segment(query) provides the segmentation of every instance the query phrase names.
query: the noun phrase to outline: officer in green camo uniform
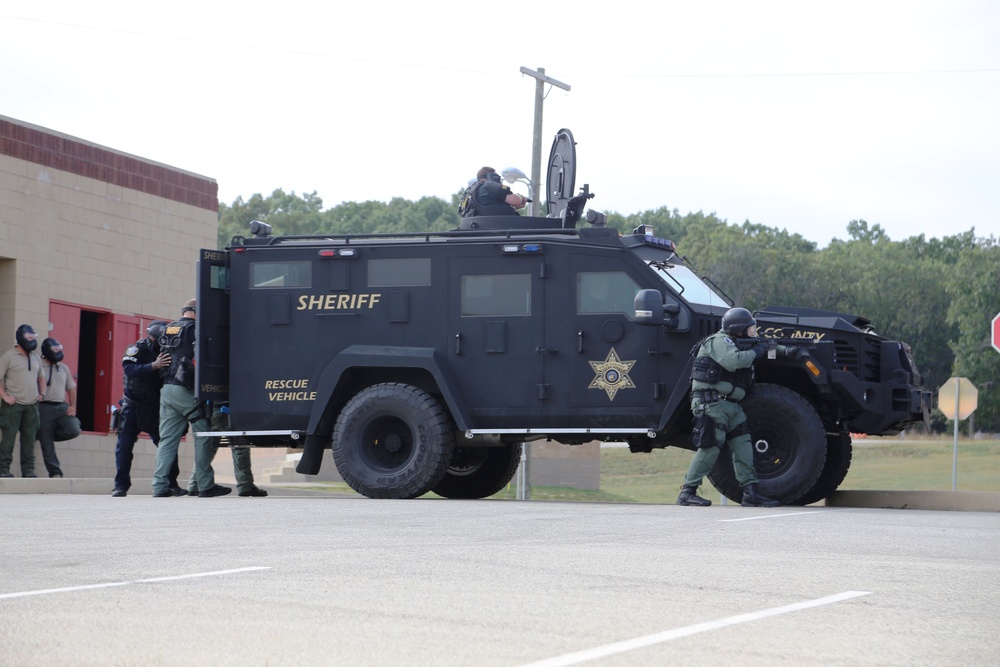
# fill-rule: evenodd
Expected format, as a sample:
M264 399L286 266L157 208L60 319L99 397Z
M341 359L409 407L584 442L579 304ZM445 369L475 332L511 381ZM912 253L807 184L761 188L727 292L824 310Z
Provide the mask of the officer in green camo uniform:
M712 502L697 495L697 489L716 463L723 443L730 448L735 475L743 491L742 506L779 506L779 501L762 495L757 489L758 479L754 470L752 443L746 416L740 404L753 384L753 363L768 352L768 345L757 339L756 322L751 313L743 308L732 308L722 317L722 329L699 343L692 371L692 411L694 415L693 442L697 448L676 504L694 506L709 506ZM778 346L775 352L793 358L801 356L801 348Z
M196 312L196 300L191 298L182 308L180 320L169 323L159 341L161 351L170 354L170 366L160 371L164 381L160 396L159 431L160 435L152 484L154 498L184 496L170 487L169 478L170 469L175 462L180 440L190 425L193 433L210 431L209 416L204 413L204 406L194 395L194 376ZM212 460L216 451L208 437L194 435L195 462L192 477L196 482L202 498L224 496L233 490L215 483Z
M250 447L233 445L230 447L234 468L234 475L236 480L238 496L243 497L267 497L269 492L256 486L252 470ZM226 431L230 430L229 414L228 405L213 405L211 424L212 431ZM194 496L199 496L197 480L193 475L188 487L189 493ZM219 445L219 438L210 438L210 442L213 449L213 458Z

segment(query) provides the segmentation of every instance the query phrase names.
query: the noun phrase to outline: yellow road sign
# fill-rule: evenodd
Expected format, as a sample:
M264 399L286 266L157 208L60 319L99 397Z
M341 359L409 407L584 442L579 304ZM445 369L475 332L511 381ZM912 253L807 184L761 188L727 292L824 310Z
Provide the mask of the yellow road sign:
M954 420L957 412L959 421L966 419L975 411L978 405L978 390L966 377L952 377L940 388L939 393L938 407L947 418Z

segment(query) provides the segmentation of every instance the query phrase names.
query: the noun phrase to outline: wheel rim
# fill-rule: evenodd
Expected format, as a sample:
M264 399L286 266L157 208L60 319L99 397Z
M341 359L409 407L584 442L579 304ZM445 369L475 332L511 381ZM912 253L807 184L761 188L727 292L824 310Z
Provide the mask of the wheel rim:
M396 417L388 416L382 416L371 420L365 427L363 431L363 446L361 455L366 465L384 472L390 472L398 470L404 466L413 454L413 434L409 426L402 420Z
M766 418L757 422L755 431L758 436L753 441L754 465L759 479L766 479L778 476L794 462L796 454L793 444L794 440L794 429L779 421Z
M456 453L448 468L448 474L455 476L466 476L474 473L482 467L488 456L486 449L474 448L466 448Z

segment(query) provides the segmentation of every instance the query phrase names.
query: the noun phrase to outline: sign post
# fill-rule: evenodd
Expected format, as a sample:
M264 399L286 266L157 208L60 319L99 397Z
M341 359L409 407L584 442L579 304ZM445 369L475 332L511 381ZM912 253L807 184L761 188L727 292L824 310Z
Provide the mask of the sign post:
M951 377L939 390L939 408L946 418L954 420L953 470L952 481L952 492L957 489L957 463L959 422L967 418L976 410L978 403L978 390L966 377Z

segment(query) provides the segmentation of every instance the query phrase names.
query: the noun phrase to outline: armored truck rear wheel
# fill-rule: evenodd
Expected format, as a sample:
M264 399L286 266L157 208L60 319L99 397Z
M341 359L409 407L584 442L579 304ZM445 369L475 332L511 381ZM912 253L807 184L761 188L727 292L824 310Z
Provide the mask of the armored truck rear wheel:
M785 504L796 504L814 488L824 469L827 445L825 429L817 413L810 403L797 393L783 386L763 383L757 385L742 403L750 428L754 452L754 463L762 494L781 500ZM737 502L742 501L742 490L736 480L729 451L724 451L709 476L710 481L724 495Z
M462 448L457 449L444 477L432 491L446 498L484 498L492 495L503 489L513 477L520 461L522 445L518 443L498 447Z
M357 492L372 498L414 498L427 493L439 483L451 460L454 442L449 419L442 407L429 393L406 384L386 383L368 387L353 397L343 409L334 427L332 442L333 456L340 475Z

